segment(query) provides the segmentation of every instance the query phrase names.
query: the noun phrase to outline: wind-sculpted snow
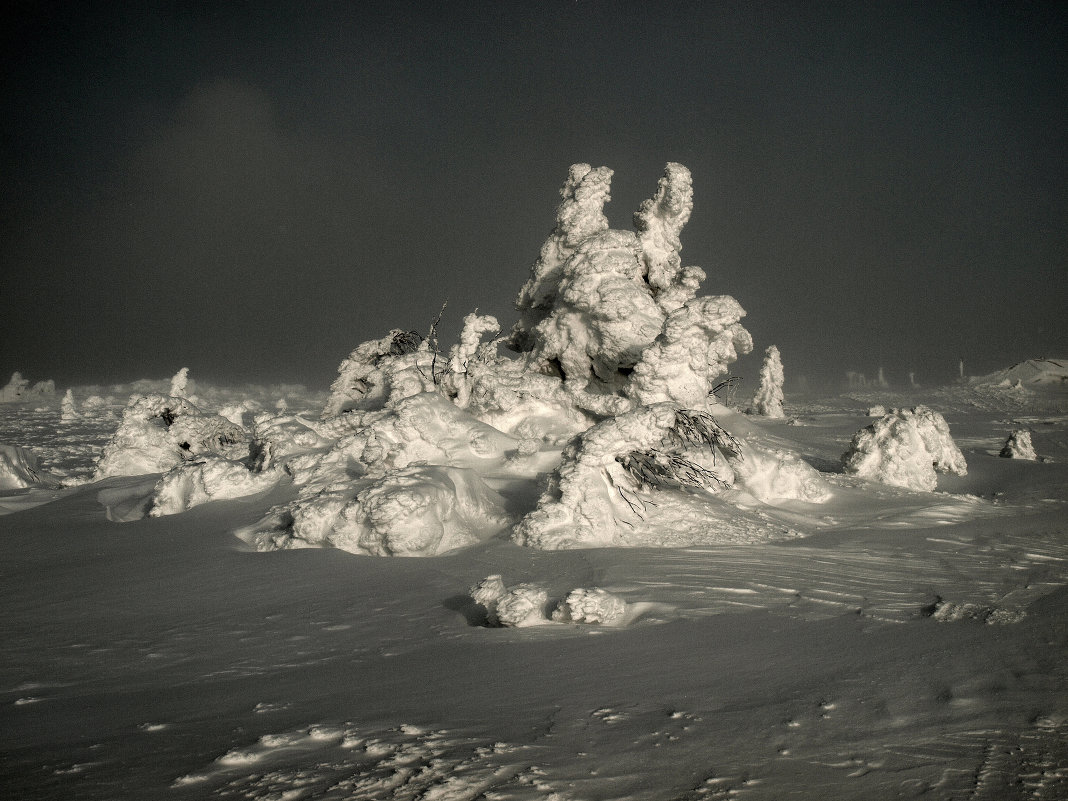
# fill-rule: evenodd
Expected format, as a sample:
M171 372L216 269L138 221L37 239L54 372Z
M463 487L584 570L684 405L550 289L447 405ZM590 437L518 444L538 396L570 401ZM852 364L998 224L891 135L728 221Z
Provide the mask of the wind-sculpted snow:
M164 472L201 456L218 456L228 459L244 459L248 454L249 437L245 429L218 415L204 413L187 399L160 395L133 397L125 410L121 423L105 449L95 471L94 480L110 476L146 474Z
M339 367L339 374L331 388L331 394L323 411L323 418L331 417L348 410L381 408L387 400L405 394L416 394L426 389L426 384L431 373L433 357L422 337L416 333L394 329L383 338L366 342L357 347ZM412 392L407 391L412 387L419 387Z
M514 528L514 540L527 546L550 549L652 544L636 531L660 514L659 505L678 505L679 497L662 498L661 493L672 492L707 500L729 489L726 497L749 505L745 498L765 503L794 500L818 503L827 500L832 493L816 471L789 451L734 437L708 413L681 410L669 403L659 403L605 420L578 436L564 449L561 462L535 508ZM742 514L736 518L744 539L749 539L749 527ZM706 515L722 515L725 509L706 507ZM721 534L709 521L709 537Z
M154 488L148 515L155 517L177 514L209 501L248 496L272 488L282 477L280 472L253 472L242 462L207 455L195 462L184 463L164 474Z
M35 454L26 448L4 444L0 444L0 490L23 489L33 487L53 487L58 486L59 482L58 478L41 468Z
M352 428L325 451L310 451L304 457L285 463L300 490L297 500L274 512L249 538L260 548L315 546L331 546L358 553L377 555L432 555L475 543L500 531L512 522L502 498L484 482L480 472L508 471L510 461L520 458L521 441L482 423L438 393L425 393L402 399L391 409L343 414L340 420Z
M842 459L845 471L877 482L923 491L935 491L937 484L936 472L966 475L967 466L963 455L951 437L948 425L942 415L921 404L911 409L895 409L865 428L857 432Z
M727 296L695 298L670 314L664 322L662 333L643 352L633 371L627 393L642 405L671 401L683 407L696 407L704 404L715 385L716 379L726 373L728 364L752 350L752 337L739 321L746 313L734 298Z
M681 232L693 209L691 174L684 166L669 162L654 197L644 202L634 217L635 232L609 230L602 212L612 171L576 164L562 192L565 198L554 229L516 302L522 316L511 333L511 345L530 354L541 371L559 371L573 392L580 393L590 388L624 393L646 404L669 399L690 407L702 401L729 363L753 347L750 335L738 322L745 313L732 297L695 298L705 274L700 268L680 266Z

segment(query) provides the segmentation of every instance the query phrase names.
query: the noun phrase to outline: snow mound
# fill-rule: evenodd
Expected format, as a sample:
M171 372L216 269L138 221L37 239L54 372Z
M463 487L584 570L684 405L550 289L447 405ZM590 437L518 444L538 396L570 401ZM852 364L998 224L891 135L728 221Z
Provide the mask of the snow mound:
M507 590L496 602L494 612L500 626L507 627L522 627L546 624L550 622L547 610L549 603L548 591L544 586L534 583L521 583Z
M627 606L624 600L618 596L599 588L579 588L570 592L552 613L552 618L555 622L614 625L623 620L627 612Z
M518 544L550 550L573 548L653 544L662 540L662 533L652 530L640 535L637 527L647 528L646 517L664 501L657 494L670 491L707 499L731 489L735 499L749 498L767 504L789 499L820 503L830 497L830 491L818 472L789 451L734 437L708 413L678 409L670 403L658 403L604 420L574 439L564 450L559 467L552 473L536 509L526 515L513 530L513 538Z
M948 425L942 415L921 404L911 409L894 409L878 420L857 432L842 459L845 472L885 484L923 491L934 491L937 485L936 472L966 475L967 466L963 455L952 439Z
M187 399L160 395L145 395L132 398L125 410L118 428L105 448L95 469L94 480L118 475L139 475L162 472L199 457L212 455L230 459L245 459L248 455L248 432L221 416L203 412Z
M1029 460L1037 460L1037 455L1033 445L1030 431L1022 429L1012 431L999 455L1005 458L1011 458Z
M474 470L461 467L420 464L391 470L372 480L337 482L282 509L278 524L263 528L245 537L261 550L315 546L328 546L359 554L379 556L432 556L469 546L493 536L511 524L503 498L485 483Z
M56 487L60 484L59 480L39 467L37 456L26 448L4 444L0 444L0 490L14 490L35 487Z
M196 462L183 464L167 472L155 486L148 514L153 517L177 514L209 501L248 496L269 489L275 485L281 476L277 473L252 473L244 463L212 456Z
M969 378L972 385L988 385L1006 387L1021 385L1028 386L1068 387L1068 359L1050 359L1040 358L1025 360L1006 369L983 376Z

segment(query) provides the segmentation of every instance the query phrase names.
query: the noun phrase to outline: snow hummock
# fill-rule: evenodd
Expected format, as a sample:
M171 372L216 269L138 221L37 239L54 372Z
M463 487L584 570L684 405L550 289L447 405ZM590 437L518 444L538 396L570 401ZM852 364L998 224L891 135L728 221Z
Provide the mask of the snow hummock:
M577 588L569 593L560 603L552 614L552 620L559 622L612 625L622 620L627 612L627 605L623 598L600 588Z
M109 476L146 474L164 472L199 457L213 455L229 459L242 459L248 456L248 432L221 416L203 412L186 398L158 395L143 395L132 397L124 412L119 427L105 448L96 468L94 481Z
M1037 455L1032 442L1031 432L1025 429L1016 429L1010 434L999 454L1001 457L1028 460L1037 460Z
M894 409L870 425L857 432L842 459L845 472L885 484L923 491L935 491L937 484L936 472L966 475L967 467L964 456L951 437L948 425L942 415L921 404L911 409Z
M976 385L990 385L1003 387L1018 386L1040 386L1055 387L1068 385L1068 359L1035 358L1016 363L1010 367L984 376L970 377L969 382Z
M491 626L512 627L538 626L553 623L566 623L616 625L624 623L628 612L628 606L623 598L601 588L577 588L569 592L556 604L552 603L549 590L544 584L526 582L507 587L500 574L491 574L470 588L469 595L474 602L486 610L486 623Z
M760 383L748 411L752 414L773 418L784 418L785 414L783 406L784 398L783 392L784 376L783 368L779 351L775 345L771 345L766 349L765 356L760 372Z

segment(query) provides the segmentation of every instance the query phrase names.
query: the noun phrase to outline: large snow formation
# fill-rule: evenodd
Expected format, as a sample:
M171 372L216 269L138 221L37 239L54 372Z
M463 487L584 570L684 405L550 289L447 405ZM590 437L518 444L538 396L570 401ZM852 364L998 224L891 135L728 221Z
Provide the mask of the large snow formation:
M476 312L466 315L457 344L441 350L434 326L427 336L398 329L357 346L341 364L319 419L261 412L245 427L247 404L228 403L225 416L203 413L187 395L187 370L173 377L170 394L134 398L97 468L97 477L164 472L145 508L152 515L174 514L208 500L245 495L291 481L295 495L241 535L258 549L329 546L369 555L434 555L511 531L516 543L553 548L646 543L634 527L666 492L687 500L692 530L700 537L700 504L720 494L719 510L794 500L820 502L830 495L819 474L795 455L752 432L748 439L732 436L710 413L728 413L710 394L730 363L753 348L741 305L728 295L697 296L705 272L682 264L680 234L693 209L692 177L684 166L670 163L652 196L634 213L634 231L611 230L604 215L612 171L583 164L571 166L553 229L516 300L520 316L507 338L518 358L499 354L499 321ZM515 507L528 491L507 491L547 476L548 486L533 510Z
M969 378L970 384L1002 386L1032 386L1063 387L1068 385L1068 359L1052 359L1041 358L1026 360L1003 370L983 376Z
M727 364L753 347L750 335L738 322L745 313L737 302L726 296L696 299L696 292L705 275L701 268L681 266L679 236L693 209L691 173L683 166L669 162L654 197L644 202L634 216L635 232L610 230L602 208L608 200L612 170L574 164L561 193L564 199L557 211L557 222L515 303L521 314L509 337L513 348L530 354L535 365L544 372L558 372L575 391L615 391L628 385L632 371L636 376L629 394L643 404L669 399L689 405L696 390L725 372Z
M870 425L857 432L842 459L845 472L882 483L923 491L934 491L937 485L936 472L966 475L967 466L963 455L951 437L948 425L942 415L921 404L913 409L894 409Z

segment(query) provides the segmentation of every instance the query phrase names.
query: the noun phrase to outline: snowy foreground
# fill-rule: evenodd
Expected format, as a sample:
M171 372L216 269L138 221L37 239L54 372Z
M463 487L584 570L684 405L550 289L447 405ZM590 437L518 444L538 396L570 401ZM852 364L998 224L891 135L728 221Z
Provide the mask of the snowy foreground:
M680 234L694 207L690 172L672 162L627 231L607 227L611 169L576 163L568 172L554 226L515 301L519 316L506 335L495 317L469 313L456 343L443 347L435 333L394 330L354 348L327 394L296 387L199 388L183 368L168 382L66 390L15 375L0 394L0 596L4 634L0 669L0 788L18 799L555 799L1049 799L1068 797L1068 362L1041 358L950 388L895 396L880 371L881 391L815 400L786 397L783 355L770 344L751 399L740 398L728 365L755 347L740 302L728 295L700 295L705 272L680 260Z
M85 485L12 490L1 496L3 651L0 660L0 782L7 798L93 799L302 798L357 799L1068 798L1068 417L1063 395L961 387L909 397L870 394L786 403L787 420L749 420L820 468L835 497L790 513L788 537L700 546L537 550L496 537L445 555L410 559L360 556L333 547L257 552L235 535L293 496L292 487L198 506L185 513L110 523L102 500L145 495L160 476L116 477ZM843 474L839 459L873 405L904 406L921 402L942 410L968 464L967 476L943 475L934 493L891 487ZM99 408L64 426L59 407L24 405L0 406L0 440L27 445L53 474L87 475L118 424L119 409ZM492 573L509 586L533 582L557 602L576 588L599 588L623 600L627 616L611 625L554 622L518 628L492 628L468 592ZM1027 428L1042 462L998 457L1010 430ZM323 400L289 394L290 409L316 408ZM531 506L535 498L511 497L511 504Z

